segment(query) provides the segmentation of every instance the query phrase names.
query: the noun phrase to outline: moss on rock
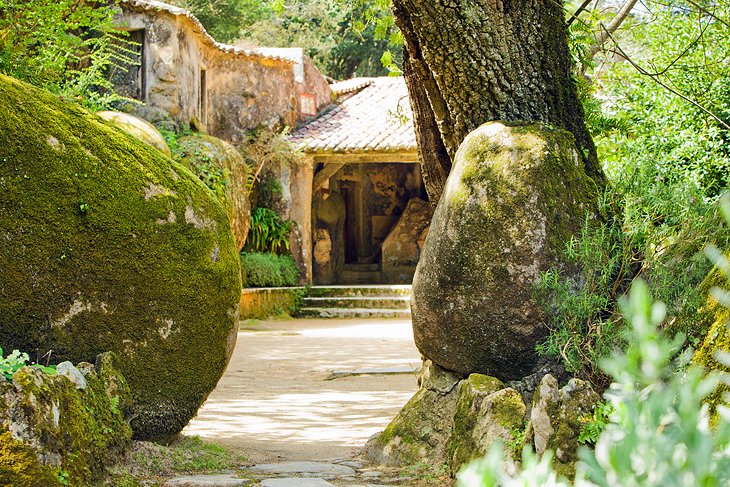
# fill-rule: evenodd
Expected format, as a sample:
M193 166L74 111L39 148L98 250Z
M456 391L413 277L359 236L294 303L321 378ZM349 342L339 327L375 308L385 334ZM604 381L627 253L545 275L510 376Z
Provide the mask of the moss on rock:
M12 384L6 383L0 387L5 406L0 413L0 427L6 431L0 437L0 465L18 463L5 473L14 480L1 485L57 485L59 473L63 472L68 485L81 486L91 485L102 478L109 467L124 456L131 445L131 430L118 406L124 401L125 381L111 366L115 359L110 355L102 359L98 375L90 364L79 364L79 369L85 372L86 387L80 388L66 377L48 375L35 368L25 367L14 374ZM25 476L45 478L49 483L26 483Z
M717 360L717 353L721 351L726 353L730 352L730 310L719 303L711 294L711 289L715 288L728 289L728 279L717 265L709 274L700 287L700 291L706 297L706 304L698 310L698 315L701 329L708 329L702 344L693 357L692 363L701 366L708 371L719 371L730 373L730 368ZM704 401L709 405L712 416L711 424L715 425L719 418L716 411L718 405L727 404L723 397L730 391L730 387L725 382L720 382L714 391ZM730 259L730 254L725 255Z
M220 139L211 136L200 134L191 135L179 139L179 145L182 152L180 162L195 173L214 191L226 208L236 241L238 249L241 250L245 244L250 226L251 211L250 204L246 188L248 173L248 168L242 156L235 147Z
M519 393L514 389L506 388L502 382L495 378L479 374L473 374L459 384L458 400L453 421L453 427L446 448L448 463L453 473L458 472L463 464L467 463L475 458L483 456L497 439L507 444L517 440L513 437L513 431L522 430L526 408Z
M165 140L158 130L150 123L142 119L126 113L111 111L96 112L99 117L114 124L114 125L128 133L137 139L157 149L167 156L171 156L171 152Z
M543 311L533 298L533 286L541 271L556 267L566 267L563 251L570 237L579 232L587 214L595 214L598 192L595 183L584 172L581 156L570 133L543 125L507 125L496 122L483 125L467 136L457 154L443 194L436 210L414 280L412 305L415 342L422 354L443 367L462 374L481 373L507 380L520 378L530 373L536 364L535 345L545 338L548 329L543 325Z
M401 410L396 417L381 434L370 440L365 448L365 455L370 461L380 464L394 466L404 466L422 463L438 465L446 462L445 446L451 432L458 393L458 377L430 363L426 363L419 378L421 388Z
M110 350L119 353L120 367L132 390L131 423L137 438L158 439L177 434L195 413L223 373L235 343L238 305L241 289L238 254L226 212L207 187L187 169L78 106L60 100L49 93L6 77L0 77L0 236L5 243L0 258L2 295L0 299L1 347L9 349L52 351L55 361L92 361L98 354Z

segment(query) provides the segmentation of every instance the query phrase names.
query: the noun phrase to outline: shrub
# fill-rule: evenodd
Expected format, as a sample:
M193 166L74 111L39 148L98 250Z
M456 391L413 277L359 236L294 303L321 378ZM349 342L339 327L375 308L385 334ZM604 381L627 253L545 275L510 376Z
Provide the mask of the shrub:
M76 101L93 109L109 108L113 103L125 99L114 93L113 85L108 76L109 70L115 66L125 70L133 63L134 45L122 33L116 30L113 22L114 6L93 0L0 0L0 72L25 81Z
M245 287L273 287L296 286L299 281L300 272L296 263L292 257L288 255L277 255L270 253L249 253L243 252L241 255L241 265Z

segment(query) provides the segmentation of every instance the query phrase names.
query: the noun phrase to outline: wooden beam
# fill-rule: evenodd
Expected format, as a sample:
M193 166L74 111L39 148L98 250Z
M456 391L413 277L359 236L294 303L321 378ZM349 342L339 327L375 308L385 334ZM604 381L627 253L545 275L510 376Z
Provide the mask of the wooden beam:
M328 163L314 176L313 185L313 191L318 191L326 181L327 181L339 171L345 164L344 162L340 163Z
M327 164L332 163L413 163L419 162L417 151L398 152L369 152L359 153L355 152L333 153L311 153L307 155L312 156L314 163L323 163Z

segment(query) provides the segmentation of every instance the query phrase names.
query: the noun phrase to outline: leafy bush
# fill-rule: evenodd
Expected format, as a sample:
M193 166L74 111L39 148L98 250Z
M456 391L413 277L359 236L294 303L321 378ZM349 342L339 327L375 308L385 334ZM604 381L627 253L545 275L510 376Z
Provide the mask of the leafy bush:
M709 426L708 407L701 402L714 389L718 379L715 375L706 376L703 370L693 367L678 375L678 366L687 363L687 354L676 356L684 339L681 335L673 340L666 339L659 328L666 315L666 307L660 302L654 303L645 282L638 280L633 284L629 299L622 300L624 311L631 325L631 347L624 353L619 353L603 362L603 369L615 380L605 396L611 406L610 421L597 440L595 450L580 449L575 486L678 486L698 485L717 486L730 485L730 409L721 406L718 411L723 419L713 431ZM523 471L513 478L504 472L502 446L498 445L484 458L465 467L458 475L460 487L570 485L552 471L550 453L539 460L526 448L523 452ZM730 363L730 354L725 354L724 361Z
M684 332L690 344L698 345L707 331L695 315L705 299L699 285L711 267L701 250L710 243L726 248L730 242L730 230L717 213L716 201L730 183L730 130L708 112L656 84L657 80L671 86L727 121L730 110L727 82L730 77L727 60L730 55L730 24L724 21L730 14L730 6L716 4L711 10L718 20L714 21L694 2L676 1L674 9L659 6L650 13L627 20L631 27L618 36L619 44L637 63L652 67L659 77L642 74L623 59L608 59L593 72L593 80L579 82L589 127L596 140L600 157L611 183L604 196L602 221L586 221L582 234L575 237L566 250L569 259L582 270L579 282L568 281L557 268L544 275L537 289L549 316L550 338L537 349L544 354L560 357L569 371L588 379L598 386L606 386L608 379L596 364L604 357L625 346L623 321L616 303L637 276L648 280L658 300L668 303L666 329L671 333ZM592 59L586 59L585 52L601 19L590 14L571 24L571 41L576 60L587 69L592 67Z
M300 271L296 263L292 257L288 255L277 255L270 253L251 253L241 252L241 264L244 287L279 287L296 286L299 282Z
M256 208L251 215L251 224L245 250L259 253L266 252L277 254L284 250L289 250L289 234L292 228L292 222L283 220L277 213L267 208Z
M117 66L126 69L132 62L132 43L113 27L114 7L94 0L0 0L0 72L25 81L76 101L93 109L104 109L123 98L114 93L112 84L107 75L110 68Z

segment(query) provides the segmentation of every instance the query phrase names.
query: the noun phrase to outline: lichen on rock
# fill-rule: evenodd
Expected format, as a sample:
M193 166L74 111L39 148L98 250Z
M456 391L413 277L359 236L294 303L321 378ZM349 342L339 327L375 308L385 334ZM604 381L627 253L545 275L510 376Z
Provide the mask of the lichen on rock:
M131 445L132 432L125 420L120 404L127 404L129 400L125 379L115 370L116 357L108 352L99 357L96 368L90 364L78 364L77 372L83 375L85 387L81 388L66 375L48 375L34 367L24 367L14 374L12 382L0 383L0 396L3 406L0 410L0 485L51 487L61 485L59 474L63 471L67 485L82 486L91 485L103 478L108 468L123 457Z
M707 371L720 371L730 374L730 369L727 365L720 362L717 357L718 352L730 353L730 310L717 301L711 294L712 288L728 289L728 279L719 267L715 266L700 286L700 291L706 298L706 302L698 311L699 326L707 331L703 342L692 358L692 363L701 366ZM727 404L725 396L730 391L730 387L724 382L720 381L714 391L704 400L709 406L711 414L711 424L715 425L719 418L716 412L718 405ZM730 258L730 254L726 254L726 258Z
M551 374L544 376L534 395L530 416L525 436L525 442L532 444L536 453L541 456L546 450L551 450L556 454L553 458L553 466L562 476L571 477L575 475L575 464L578 459L577 451L579 446L578 439L584 424L583 418L590 414L600 398L588 382L573 378L562 388L558 389L558 382Z
M446 463L445 446L452 429L454 413L458 396L458 385L460 377L429 362L426 362L419 377L420 389L403 408L383 432L371 438L365 448L365 455L369 460L378 464L393 466L415 465L419 463L440 464Z
M225 206L239 251L244 247L250 226L251 211L249 199L246 189L248 173L248 168L242 156L236 148L222 140L205 134L194 134L180 139L179 144L182 151L180 162L201 177Z
M0 348L53 352L54 361L91 362L100 353L111 350L119 355L121 369L132 391L131 423L137 438L161 439L178 433L195 413L222 375L235 343L238 306L241 288L238 254L225 210L198 178L182 166L83 109L49 93L6 77L0 77L0 239L5 243L0 258L0 287L4 290L0 298ZM214 223L200 228L185 221L188 207L202 220ZM146 198L148 188L163 188Z
M581 156L570 133L543 125L510 125L494 122L483 125L467 136L457 154L443 194L438 204L414 278L412 307L415 341L422 354L441 366L464 375L482 373L504 380L519 379L532 372L537 363L535 347L547 334L542 309L533 297L533 287L541 271L558 267L570 274L563 252L567 241L580 230L587 214L595 214L598 191L593 180L585 174Z
M485 455L491 446L498 440L505 444L514 441L513 432L522 429L526 408L519 393L513 389L507 387L498 379L480 374L472 374L467 379L460 382L457 402L452 431L446 446L449 465L453 473L458 472L462 465L478 457Z

